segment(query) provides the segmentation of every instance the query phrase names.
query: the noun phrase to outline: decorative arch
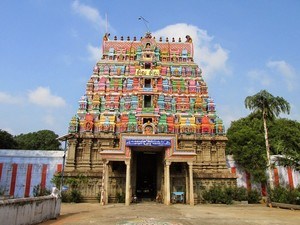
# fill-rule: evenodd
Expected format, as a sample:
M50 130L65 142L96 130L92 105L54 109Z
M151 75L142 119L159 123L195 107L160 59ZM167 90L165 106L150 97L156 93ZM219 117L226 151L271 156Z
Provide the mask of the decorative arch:
M143 134L155 134L156 130L156 128L155 124L151 123L148 121L147 123L143 124L142 129Z

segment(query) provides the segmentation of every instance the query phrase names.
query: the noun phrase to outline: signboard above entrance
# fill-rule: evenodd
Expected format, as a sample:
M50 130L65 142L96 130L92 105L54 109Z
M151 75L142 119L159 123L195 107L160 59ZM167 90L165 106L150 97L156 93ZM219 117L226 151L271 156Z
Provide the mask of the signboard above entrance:
M153 140L145 139L127 139L126 142L126 146L155 146L170 147L171 145L171 140L159 140L151 139Z
M136 69L136 71L135 75L142 76L159 76L160 74L160 70L158 69Z

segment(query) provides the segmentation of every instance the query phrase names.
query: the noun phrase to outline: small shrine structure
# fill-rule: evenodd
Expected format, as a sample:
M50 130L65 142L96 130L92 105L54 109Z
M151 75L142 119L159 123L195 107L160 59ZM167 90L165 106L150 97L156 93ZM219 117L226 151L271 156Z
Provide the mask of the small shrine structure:
M162 38L156 39L148 32L141 39L126 37L109 39L109 34L105 35L103 39L103 57L95 66L92 74L86 85L86 91L79 101L79 107L77 113L72 119L69 125L68 152L65 170L65 176L70 177L82 174L88 177L88 182L80 188L85 201L95 201L99 196L102 204L119 201L120 196L124 196L126 205L130 204L133 199L154 199L168 205L172 203L173 197L179 194L182 201L191 205L201 202L201 194L203 190L216 184L228 186L236 185L236 176L227 168L225 154L226 139L222 120L217 116L215 102L208 94L208 88L203 78L201 68L193 61L194 51L191 36L186 35L186 41L172 39L163 41Z

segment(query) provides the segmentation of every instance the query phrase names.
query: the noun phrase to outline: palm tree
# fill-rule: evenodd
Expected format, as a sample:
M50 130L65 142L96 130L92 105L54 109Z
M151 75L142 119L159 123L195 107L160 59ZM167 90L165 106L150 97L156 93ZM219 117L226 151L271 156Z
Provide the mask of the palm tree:
M249 109L254 111L254 112L262 114L264 129L264 133L266 149L267 159L267 167L269 179L269 184L271 189L274 189L274 185L271 167L270 150L268 135L267 120L272 120L277 117L278 117L280 113L285 113L289 114L290 112L290 105L284 98L280 97L275 97L271 94L265 90L263 90L258 93L252 96L250 96L246 97L245 102L245 107Z

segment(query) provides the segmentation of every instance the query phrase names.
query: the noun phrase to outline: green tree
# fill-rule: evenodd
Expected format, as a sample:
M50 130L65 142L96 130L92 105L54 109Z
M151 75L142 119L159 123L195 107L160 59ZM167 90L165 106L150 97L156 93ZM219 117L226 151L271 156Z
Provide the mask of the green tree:
M1 129L0 130L0 149L13 149L17 148L17 143L14 139L13 135L12 135L6 131L5 131Z
M270 148L272 153L277 155L280 154L286 157L279 158L280 163L285 166L291 166L300 171L300 141L299 143L300 137L300 123L296 121L282 118L275 120L275 121L269 125L269 132L270 144L271 144Z
M21 134L16 136L15 139L17 141L19 149L38 150L55 150L60 149L60 143L57 139L58 135L53 132L54 131L46 130L41 130L39 131L25 134Z
M258 182L266 182L266 176L265 174L267 162L266 160L266 156L262 150L264 148L264 144L263 127L262 120L256 115L252 114L247 117L232 122L231 125L227 131L228 143L227 142L226 154L231 154L238 165L242 166L244 170L252 175L254 180Z
M270 148L269 143L268 132L267 121L270 120L274 120L274 118L278 117L280 113L289 113L290 111L290 106L289 104L284 98L280 97L275 97L271 94L265 90L263 90L258 93L252 96L250 96L246 97L245 102L245 107L258 113L261 113L263 122L265 142L266 147L267 163L267 167L269 178L269 184L271 189L275 188L274 187L273 179L272 175L270 155Z
M256 181L261 182L266 182L265 172L267 163L266 151L261 151L265 148L265 144L263 132L263 123L260 115L250 114L250 115L233 122L232 123L227 132L228 141L226 151L227 154L233 155L235 160L243 169L251 174ZM282 155L286 156L278 159L282 166L291 166L296 169L300 170L299 161L300 163L300 123L296 121L282 118L269 121L268 125L269 129L270 150L270 154L275 155Z

